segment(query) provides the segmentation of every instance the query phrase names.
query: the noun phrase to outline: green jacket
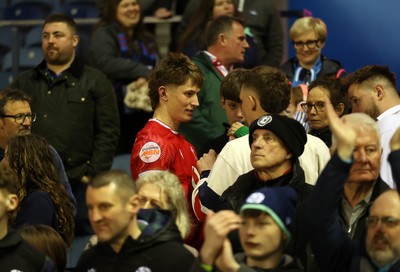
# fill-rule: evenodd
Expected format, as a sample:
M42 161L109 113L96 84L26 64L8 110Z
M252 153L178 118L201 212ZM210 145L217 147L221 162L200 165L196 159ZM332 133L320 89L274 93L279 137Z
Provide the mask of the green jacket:
M32 111L37 114L37 120L32 125L32 132L43 136L58 152L64 164L67 174L72 185L81 179L83 175L93 176L99 172L107 170L111 167L119 135L119 121L115 95L111 83L100 71L80 63L76 59L70 66L53 84L47 76L48 72L45 60L34 69L24 72L11 86L24 91L32 98L31 105Z
M200 52L192 58L193 62L200 68L204 75L205 80L198 95L199 103L199 107L195 110L191 121L187 123L182 123L180 127L180 131L190 143L194 145L197 151L198 151L205 142L221 135L224 131L223 122L228 123L225 111L222 107L221 102L220 87L223 77L213 65L209 57L204 52Z

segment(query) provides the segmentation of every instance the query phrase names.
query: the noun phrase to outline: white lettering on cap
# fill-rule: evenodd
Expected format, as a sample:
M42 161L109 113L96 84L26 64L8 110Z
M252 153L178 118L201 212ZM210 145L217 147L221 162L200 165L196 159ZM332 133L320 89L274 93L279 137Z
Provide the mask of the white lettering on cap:
M137 268L135 272L152 272L152 270L148 267L144 266L140 266L142 267Z
M157 143L153 142L146 142L148 143L144 144L139 153L139 156L141 160L145 163L151 163L156 161L160 158L161 154L161 149L159 145Z
M246 203L258 204L262 202L265 198L265 195L263 193L259 192L254 192L256 193L253 193L247 198Z
M268 116L270 115L262 117L257 121L257 125L261 127L262 127L268 124L272 121L272 116Z

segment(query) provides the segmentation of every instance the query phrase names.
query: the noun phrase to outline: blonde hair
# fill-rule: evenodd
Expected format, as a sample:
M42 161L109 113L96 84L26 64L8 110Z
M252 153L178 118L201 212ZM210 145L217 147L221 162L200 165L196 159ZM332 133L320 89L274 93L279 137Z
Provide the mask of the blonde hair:
M319 40L325 41L327 36L327 27L326 25L321 19L312 17L303 17L298 19L293 23L293 24L289 31L290 39L293 41L299 36L309 31L314 31L317 36Z
M138 189L140 190L140 187L146 184L152 184L160 188L161 194L165 194L167 203L163 203L168 207L166 209L170 210L175 218L175 222L180 232L182 237L185 238L189 233L191 226L189 218L188 211L187 203L184 191L177 176L173 174L168 171L163 171L159 172L154 172L144 176L138 179L137 182Z

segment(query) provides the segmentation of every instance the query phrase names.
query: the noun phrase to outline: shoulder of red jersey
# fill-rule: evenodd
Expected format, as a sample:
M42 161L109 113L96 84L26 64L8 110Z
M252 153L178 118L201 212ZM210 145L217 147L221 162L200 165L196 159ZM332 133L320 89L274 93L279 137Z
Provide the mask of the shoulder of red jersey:
M155 142L151 141L148 141L141 147L139 151L138 156L142 162L143 161L145 163L151 163L156 161L160 158L162 150L159 144Z

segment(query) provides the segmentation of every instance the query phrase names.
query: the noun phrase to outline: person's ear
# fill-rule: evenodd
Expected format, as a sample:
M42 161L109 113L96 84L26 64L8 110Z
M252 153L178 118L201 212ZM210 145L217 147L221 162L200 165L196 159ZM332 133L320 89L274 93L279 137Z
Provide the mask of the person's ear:
M221 97L221 105L224 107L226 103L226 99L223 97Z
M130 197L128 201L129 209L130 213L135 214L137 214L141 207L140 205L139 196L138 194L134 194L134 195Z
M253 96L249 95L248 98L250 102L250 106L251 110L255 111L256 109L257 111L257 101Z
M335 110L337 113L339 117L343 115L345 107L346 106L342 103L339 103L335 108Z
M286 160L290 160L292 157L293 156L291 152L287 151L287 153L285 157Z
M18 196L15 194L11 194L7 196L6 203L7 211L12 211L16 209L18 205Z
M226 45L227 41L226 37L224 33L220 33L218 36L217 41L218 39L218 43L220 43L222 45Z
M159 94L160 100L167 101L168 101L168 95L167 90L165 86L161 86L158 88L158 92Z
M76 48L79 42L79 36L75 34L74 36L73 34L72 41L73 47Z
M378 101L380 101L384 98L385 94L385 90L384 90L383 86L378 84L379 85L376 85L374 89L375 97L376 97Z
M325 46L325 41L324 40L320 40L318 44L319 49L322 50Z

